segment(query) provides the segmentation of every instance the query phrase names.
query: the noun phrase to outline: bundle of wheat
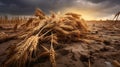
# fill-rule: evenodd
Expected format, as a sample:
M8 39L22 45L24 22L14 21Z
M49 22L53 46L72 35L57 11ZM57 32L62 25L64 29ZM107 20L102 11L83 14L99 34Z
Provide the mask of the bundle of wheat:
M53 67L56 67L55 58L55 52L53 48L54 45L60 43L64 42L65 44L65 42L78 41L80 40L82 34L86 33L88 30L87 31L87 26L84 21L83 21L80 19L79 18L80 15L72 13L68 13L61 17L59 15L55 15L55 13L54 13L50 16L45 16L43 12L38 9L37 10L35 14L35 15L41 17L42 15L42 19L40 18L35 22L34 18L31 22L28 23L32 23L34 20L34 23L38 23L38 25L34 27L35 28L28 32L28 34L24 34L28 36L27 37L23 35L21 36L26 38L23 41L16 45L15 49L8 49L9 52L7 56L9 57L5 60L3 65L8 66L25 67L27 63L28 63L34 60L35 61L39 58L43 56L47 56L46 55L50 57L50 60ZM49 51L47 48L42 45L42 43L47 43L47 44L51 43L51 48ZM45 51L46 52L41 52L42 49L39 48L40 45Z
M8 60L5 60L7 61L3 64L7 66L8 64L8 66L11 65L11 67L14 63L14 67L16 64L16 66L21 67L23 67L25 65L26 61L33 59L32 58L32 53L36 54L35 53L37 49L37 46L39 37L37 36L31 36L31 37L24 41L23 41L16 45L17 46L13 49L11 49L9 50L13 52L13 54L10 53L12 52L8 53ZM23 66L22 66L22 65L23 65Z

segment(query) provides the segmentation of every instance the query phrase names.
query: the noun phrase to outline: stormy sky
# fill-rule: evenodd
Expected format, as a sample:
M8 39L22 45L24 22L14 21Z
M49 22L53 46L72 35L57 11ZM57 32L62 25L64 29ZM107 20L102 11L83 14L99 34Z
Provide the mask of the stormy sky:
M49 13L49 11L62 12L75 12L80 14L84 17L83 18L90 20L97 19L112 19L114 16L114 14L120 11L120 0L0 0L0 15L32 15L34 12L35 8L39 7L41 9L46 13Z

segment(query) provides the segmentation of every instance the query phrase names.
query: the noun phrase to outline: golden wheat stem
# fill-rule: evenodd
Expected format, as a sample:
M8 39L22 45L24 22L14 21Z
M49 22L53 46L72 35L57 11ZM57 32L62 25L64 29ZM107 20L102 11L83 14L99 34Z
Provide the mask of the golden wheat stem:
M41 38L51 31L53 30L51 29L49 30L40 36L39 38ZM39 32L38 34L35 36L38 36Z
M56 67L55 54L55 52L53 46L53 34L51 34L51 41L50 54L50 59L52 66L52 67Z
M88 60L88 64L89 66L87 67L91 67L91 63L89 58Z

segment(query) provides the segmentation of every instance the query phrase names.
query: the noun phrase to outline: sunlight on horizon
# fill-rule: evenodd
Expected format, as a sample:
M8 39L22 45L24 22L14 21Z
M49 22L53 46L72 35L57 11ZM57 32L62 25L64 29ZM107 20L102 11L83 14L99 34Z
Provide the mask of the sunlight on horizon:
M67 9L65 8L60 11L64 13L71 12L76 13L81 15L82 18L86 20L112 20L114 16L115 15L111 15L103 17L97 16L101 14L102 13L98 13L94 11L90 10L81 10L74 8Z

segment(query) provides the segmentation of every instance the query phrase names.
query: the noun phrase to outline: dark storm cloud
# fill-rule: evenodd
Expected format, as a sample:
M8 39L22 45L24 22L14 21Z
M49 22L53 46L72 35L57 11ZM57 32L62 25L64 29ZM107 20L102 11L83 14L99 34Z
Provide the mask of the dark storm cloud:
M40 8L47 13L51 10L57 10L62 8L65 7L71 6L74 1L75 0L0 0L0 3L5 5L0 5L0 14L32 14L35 8L38 7Z
M86 0L88 1L94 4L94 3L100 5L95 8L97 8L98 7L101 12L105 12L107 14L112 14L117 12L120 11L120 0Z
M120 0L87 0L92 2L95 3L99 3L107 1L111 4L109 5L116 4L120 4Z
M92 11L90 12L94 14L94 17L108 17L112 15L113 15L119 11L120 11L120 0L0 0L0 15L5 15L10 14L14 15L12 14L19 15L32 15L34 12L35 8L39 7L41 9L45 12L48 13L52 10L53 11L61 11L67 9L74 8L80 11ZM88 14L90 14L89 12Z

